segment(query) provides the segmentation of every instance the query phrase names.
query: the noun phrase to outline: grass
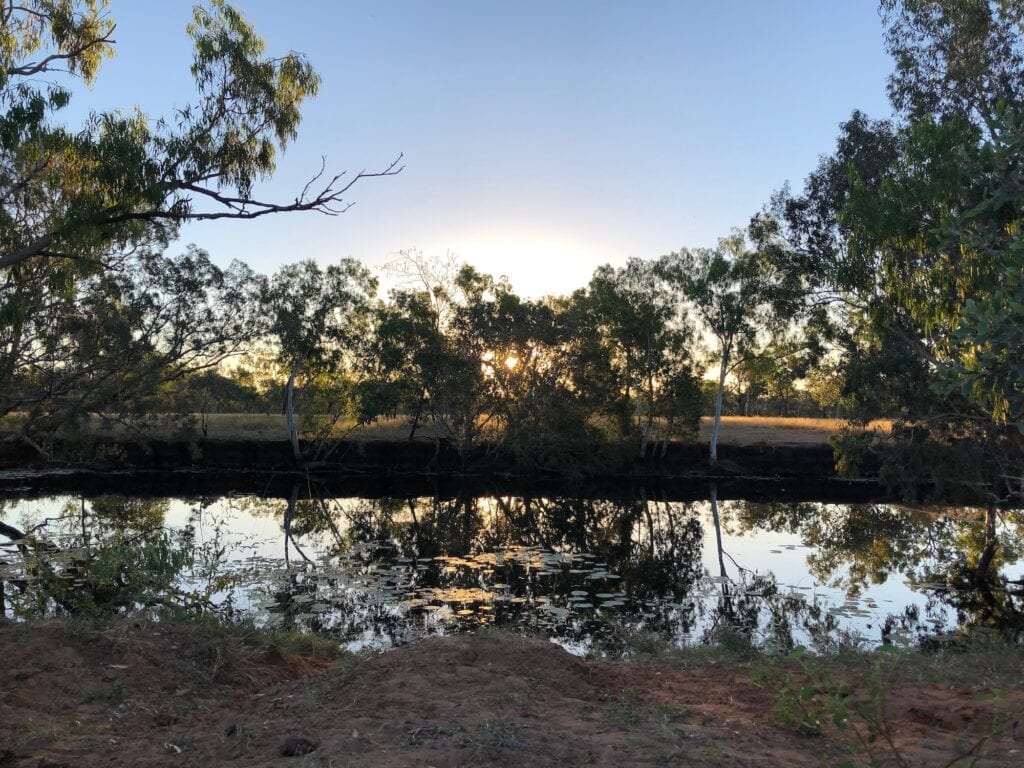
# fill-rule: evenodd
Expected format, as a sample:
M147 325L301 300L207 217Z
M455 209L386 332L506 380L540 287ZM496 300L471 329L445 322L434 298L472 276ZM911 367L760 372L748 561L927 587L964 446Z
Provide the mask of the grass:
M722 445L748 445L761 444L784 445L825 445L844 425L843 420L810 418L724 416L722 420L719 440ZM278 414L210 414L205 417L207 438L217 440L286 440L285 418ZM381 419L367 426L357 426L351 421L342 421L335 427L335 434L362 441L405 441L409 434L408 418ZM140 419L138 428L159 438L172 439L200 434L200 416L194 414L191 427L183 429L178 422L155 425ZM104 424L96 418L96 433L104 432L114 438L138 437L138 432L127 426ZM703 417L697 441L707 443L710 439L712 418ZM436 436L430 424L417 429L416 439L432 440ZM0 420L0 430L13 427L19 417L8 416ZM869 428L884 432L892 425L887 420L870 423Z
M765 443L779 445L804 445L827 444L830 437L840 431L845 425L845 421L834 419L774 417L759 417L723 416L719 439L721 444L746 445ZM702 442L710 441L712 418L702 418L698 439ZM885 432L891 428L891 421L876 421L869 424L869 429Z

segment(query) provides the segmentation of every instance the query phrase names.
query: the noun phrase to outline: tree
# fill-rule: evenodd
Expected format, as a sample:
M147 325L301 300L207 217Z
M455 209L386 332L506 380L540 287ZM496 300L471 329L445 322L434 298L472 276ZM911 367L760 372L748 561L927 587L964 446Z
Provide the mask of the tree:
M284 387L284 406L288 436L296 462L302 459L295 411L295 391L297 378L302 374L308 378L319 373L327 373L334 377L343 376L345 360L350 359L357 342L365 338L371 301L376 291L376 281L362 265L350 258L322 270L312 259L285 266L272 277L267 290L266 299L269 315L269 333L287 377Z
M17 437L47 453L31 435L51 432L59 426L68 431L94 414L105 420L125 422L133 415L156 410L164 390L204 371L208 371L258 338L264 328L258 302L258 280L249 268L237 262L224 270L213 264L205 252L193 247L175 258L145 251L124 261L119 269L81 279L70 294L44 292L45 302L26 302L15 323L0 325L0 379L8 385L0 390L0 415L19 413ZM7 296L12 303L37 295L27 286L17 286Z
M257 183L273 174L278 154L296 135L302 103L317 92L320 80L306 58L293 52L268 57L262 40L236 9L223 0L196 7L188 32L195 46L192 68L198 99L164 119L152 119L137 110L93 113L79 129L60 123L62 111L78 94L75 85L93 83L103 59L114 53L113 26L105 0L28 0L0 5L0 198L0 393L13 392L15 376L27 377L32 362L22 359L32 334L41 331L41 318L96 291L105 274L116 284L119 274L136 269L140 254L155 254L168 245L183 222L222 219L250 219L281 212L312 211L334 216L349 207L344 195L361 179L399 173L398 159L380 172L330 176L322 167L291 201L263 200L256 192ZM53 367L70 371L71 359L52 358ZM102 409L92 391L79 394ZM60 355L69 348L56 343L50 353Z
M897 64L889 89L898 121L871 121L858 112L843 126L834 155L824 158L799 195L781 194L752 228L759 243L779 268L792 270L823 300L830 300L848 329L835 337L849 363L845 374L852 412L860 422L879 415L896 418L886 454L889 476L905 478L904 488L912 489L924 472L942 488L955 480L997 501L1024 488L1024 398L1021 394L1020 294L1022 281L1021 230L1024 201L1020 180L1020 149L1024 140L1024 64L1019 4L972 0L884 1L888 46Z
M593 328L592 339L601 346L584 343L574 366L594 377L589 382L577 381L577 388L603 393L603 410L618 424L621 435L638 435L640 456L644 456L653 438L659 414L665 417L666 439L677 424L684 433L695 434L699 420L700 404L699 389L688 348L692 337L692 330L678 296L673 292L654 262L631 259L624 268L616 269L606 265L596 270L585 292L579 292L574 298L583 311L579 316L584 328Z
M886 29L886 45L897 66L888 83L889 97L896 111L914 121L924 118L965 121L988 126L1005 105L1020 108L1024 85L1024 50L1020 38L1024 12L1015 0L882 0L881 8Z
M806 377L807 389L815 404L824 412L838 419L844 406L845 394L845 381L844 364L834 359L823 359L810 369Z
M101 60L114 52L113 28L104 0L31 0L18 5L4 3L0 59L0 97L6 108L0 127L0 193L4 214L0 223L0 268L12 268L34 259L47 259L59 269L96 267L113 251L135 242L167 242L181 222L192 220L249 219L285 211L315 211L334 215L348 208L342 196L362 178L400 172L397 161L379 173L360 173L347 180L342 173L325 179L322 169L292 201L280 204L253 195L255 183L274 172L277 152L295 138L303 100L316 94L321 80L307 60L295 52L267 58L263 41L239 13L224 0L210 0L208 7L197 6L188 31L195 45L192 69L199 101L176 110L172 119L154 121L139 113L95 113L78 133L55 124L56 115L72 99L72 91L60 85L45 85L40 75L64 71L89 85L96 76Z
M713 464L718 462L717 449L726 379L732 369L751 355L760 333L777 322L779 318L792 313L798 286L784 273L771 270L757 253L748 249L745 236L735 231L730 237L721 239L717 249L683 250L662 258L659 263L659 270L691 304L708 332L716 341L719 370L710 447L710 459Z
M375 351L367 361L371 370L361 397L361 420L368 422L383 414L401 412L409 416L409 440L413 439L431 409L428 401L443 368L451 361L447 354L447 335L458 296L457 278L463 265L449 252L444 258L429 257L414 248L401 252L385 269L399 281L399 286L391 292L389 302L377 307L375 321Z

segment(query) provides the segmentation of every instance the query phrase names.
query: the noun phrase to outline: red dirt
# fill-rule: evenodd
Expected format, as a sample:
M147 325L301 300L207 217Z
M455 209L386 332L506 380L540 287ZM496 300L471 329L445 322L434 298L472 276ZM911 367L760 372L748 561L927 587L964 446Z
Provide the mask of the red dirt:
M285 651L257 638L245 638L187 624L126 622L102 630L63 622L0 627L0 767L39 768L111 766L438 766L837 766L851 759L838 736L804 736L775 722L776 690L754 684L757 668L737 658L672 655L646 662L617 663L577 659L547 641L501 633L432 639L368 659L340 661L307 652ZM1022 764L1024 734L1012 719L1024 710L1024 682L1020 674L1002 683L999 698L980 696L991 688L939 680L904 681L887 692L884 712L897 747L909 765L943 765L991 731L994 721L1004 726L980 746L978 766L1014 766ZM286 741L290 751L308 754L281 756Z

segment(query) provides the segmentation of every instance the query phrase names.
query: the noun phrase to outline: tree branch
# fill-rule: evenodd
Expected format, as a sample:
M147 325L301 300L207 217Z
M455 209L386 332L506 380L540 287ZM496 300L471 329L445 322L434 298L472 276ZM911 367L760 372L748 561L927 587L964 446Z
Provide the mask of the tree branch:
M358 182L365 179L398 175L404 170L404 165L399 165L404 155L400 155L383 170L374 172L362 171L341 185L344 173L335 175L314 198L308 197L309 186L322 176L322 169L306 184L301 194L291 203L274 203L243 197L233 197L192 182L181 182L176 188L204 197L223 206L228 210L192 212L186 208L176 210L174 205L139 211L119 211L115 207L99 215L96 223L101 226L111 226L132 221L169 221L179 223L189 221L204 221L224 219L249 220L272 214L294 212L313 211L333 216L343 213L355 203L343 203L342 197ZM0 269L12 267L33 257L49 255L73 258L62 254L45 254L60 233L56 231L44 235L14 251L0 256Z

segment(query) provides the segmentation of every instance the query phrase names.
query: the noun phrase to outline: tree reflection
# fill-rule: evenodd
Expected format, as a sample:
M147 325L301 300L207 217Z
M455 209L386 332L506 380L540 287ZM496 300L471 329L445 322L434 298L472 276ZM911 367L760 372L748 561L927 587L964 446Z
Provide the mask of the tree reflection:
M80 498L67 501L55 514L24 530L5 522L0 531L12 543L5 563L0 563L0 580L4 581L2 615L28 617L53 613L97 613L122 612L173 599L175 594L172 586L180 573L194 561L194 543L191 530L168 531L164 524L169 501L104 496L93 499Z
M160 603L193 610L244 611L266 623L324 633L353 644L387 647L430 633L464 631L495 624L540 631L581 647L617 648L637 633L654 634L673 644L726 642L785 650L802 643L825 649L855 639L847 608L814 599L730 550L739 539L773 532L794 535L810 549L805 562L814 581L840 589L851 604L862 605L868 589L895 576L923 591L922 600L878 623L881 639L936 628L955 615L961 629L982 626L1020 632L1023 590L1014 569L1024 550L1021 512L967 509L925 510L882 505L770 504L719 500L717 486L709 486L707 502L677 502L642 488L628 499L460 494L376 499L330 498L304 482L283 499L202 500L193 504L187 525L167 526L169 501L106 497L70 500L30 526L0 523L0 534L10 541L0 548L1 607L6 615L136 610ZM258 558L243 558L231 515L272 520L279 533Z
M956 609L961 632L968 632L977 627L989 627L1018 637L1023 627L1024 595L1021 577L1013 578L1002 570L1021 560L1024 550L1024 515L1018 510L962 508L926 509L887 505L763 504L737 502L731 507L732 521L740 531L782 530L799 535L811 551L806 558L809 569L821 582L830 582L845 589L848 595L857 596L870 585L880 584L897 572L910 586L933 593L928 607L950 606ZM885 634L896 630L926 632L918 611L911 611L888 619Z

